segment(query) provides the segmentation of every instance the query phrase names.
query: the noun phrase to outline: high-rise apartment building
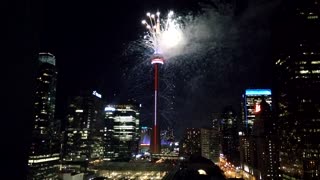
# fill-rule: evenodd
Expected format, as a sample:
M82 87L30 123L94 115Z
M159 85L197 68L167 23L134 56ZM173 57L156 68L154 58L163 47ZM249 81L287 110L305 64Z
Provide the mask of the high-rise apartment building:
M201 155L206 158L211 160L216 163L218 163L220 155L219 132L217 129L211 128L201 128L200 131L200 135L201 141L200 139L201 145Z
M219 132L217 129L211 128L187 128L184 136L183 139L180 143L180 150L179 152L181 156L189 156L193 154L198 154L202 156L215 162L219 161L220 152L219 137Z
M201 153L201 138L200 129L198 128L187 128L185 132L184 136L181 142L180 143L180 152L179 152L181 156L187 156L191 155L195 153Z
M39 53L39 64L36 77L36 81L34 109L34 121L32 135L32 142L30 150L28 163L29 169L29 179L53 179L57 178L58 174L58 166L60 158L60 140L58 134L59 134L57 124L54 117L55 111L56 85L57 77L57 73L55 61L55 56L50 53Z

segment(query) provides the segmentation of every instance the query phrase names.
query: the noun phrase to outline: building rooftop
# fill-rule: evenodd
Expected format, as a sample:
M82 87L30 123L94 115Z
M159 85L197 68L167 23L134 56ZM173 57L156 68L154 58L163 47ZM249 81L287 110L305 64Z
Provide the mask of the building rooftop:
M52 54L48 52L43 52L39 53L39 58L38 58L40 62L44 63L48 63L54 65L54 66L56 65L55 60L55 56Z

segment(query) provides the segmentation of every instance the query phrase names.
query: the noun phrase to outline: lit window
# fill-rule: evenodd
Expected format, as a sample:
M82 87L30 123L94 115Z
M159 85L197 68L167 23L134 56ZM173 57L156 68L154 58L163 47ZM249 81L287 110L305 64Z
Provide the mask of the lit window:
M308 74L310 72L307 70L300 70L300 74Z
M279 63L280 65L283 64L281 63L281 59L278 59L276 63L278 65ZM281 63L281 64L280 63Z
M320 61L312 61L311 64L320 64Z
M310 15L312 16L307 16L307 19L318 19L318 16L316 15Z

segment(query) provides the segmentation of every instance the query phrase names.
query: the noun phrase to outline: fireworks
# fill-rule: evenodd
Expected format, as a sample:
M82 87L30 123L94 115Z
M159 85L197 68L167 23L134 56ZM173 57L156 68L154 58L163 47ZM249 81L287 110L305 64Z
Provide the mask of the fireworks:
M225 81L221 82L217 80L225 76L225 67L232 69L232 64L233 52L236 52L234 44L238 30L234 25L231 16L222 16L213 9L210 9L200 14L189 12L181 12L180 16L172 11L164 14L159 12L151 13L147 13L145 19L140 22L147 29L140 38L130 43L124 54L131 65L128 69L125 75L128 83L128 92L130 96L146 104L152 104L154 96L150 96L146 91L150 91L153 71L150 67L150 61L158 55L167 61L161 67L164 72L159 80L161 85L161 90L158 96L159 120L160 126L177 124L186 121L175 121L180 117L190 118L184 114L192 112L192 108L200 108L211 114L210 106L201 102L211 97L216 100L215 92L218 82L225 85ZM143 119L146 123L153 118L153 106L144 106ZM210 105L214 104L214 101L209 101Z
M142 20L142 24L148 29L147 33L144 38L146 45L153 49L153 54L162 54L166 58L171 57L174 52L179 50L185 43L185 39L183 35L183 30L182 25L178 22L179 18L175 18L174 12L171 10L163 20L160 16L160 11L155 14L148 13L146 14L147 18L146 20Z

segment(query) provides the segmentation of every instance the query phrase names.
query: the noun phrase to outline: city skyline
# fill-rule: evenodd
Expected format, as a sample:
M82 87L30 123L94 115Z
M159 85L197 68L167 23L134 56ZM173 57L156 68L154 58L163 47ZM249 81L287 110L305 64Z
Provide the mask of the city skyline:
M140 127L152 127L154 113L158 112L159 133L166 129L172 129L169 134L176 140L181 140L186 129L199 129L213 128L213 131L204 129L201 148L203 154L209 154L214 150L216 163L226 163L220 164L224 171L232 174L241 170L242 176L297 178L309 178L318 177L319 151L319 94L319 52L320 2L316 0L300 1L274 0L270 1L238 0L187 0L165 0L165 2L155 1L122 1L111 4L107 2L86 3L80 2L23 2L19 7L13 4L7 4L15 10L6 12L8 19L5 23L8 28L8 36L3 39L9 49L4 53L5 61L10 66L3 68L6 74L4 82L5 108L4 126L10 139L5 138L5 149L10 151L6 158L11 157L8 167L14 166L22 172L20 176L27 174L40 177L44 175L56 178L55 169L68 168L79 159L86 163L84 170L81 164L79 172L88 173L86 168L101 163L109 142L111 152L115 152L116 143L116 134L134 134L130 140L119 139L119 154L126 154L128 161L139 146ZM164 64L160 67L159 93L154 93L152 58L153 51L144 37L145 33L140 21L148 11L169 13L172 9L182 31L183 42L179 49L171 49L170 56L166 55ZM140 110L135 112L137 117L124 115L122 109L114 115L102 110L109 105L116 106L125 104L138 105ZM156 163L163 163L165 158L174 159L185 158L172 152L174 141L164 149L168 154L151 153L150 160L161 159ZM70 165L66 164L63 153L69 154ZM206 140L213 134L216 138L213 143ZM260 163L260 158L269 158L270 162ZM240 165L237 170L229 162ZM218 151L226 153L218 158ZM224 114L227 107L230 114ZM154 109L155 101L159 110ZM97 123L108 120L107 124ZM102 119L103 113L108 118ZM84 92L89 93L86 99ZM123 130L129 126L128 132Z
M52 52L58 59L57 64L60 80L57 85L57 117L64 118L67 104L64 100L70 96L75 96L84 90L98 90L109 103L118 102L123 102L128 99L134 98L142 104L142 122L150 126L152 114L150 109L151 99L149 95L152 86L150 69L149 65L138 66L142 61L126 56L127 51L132 51L129 47L131 43L142 37L144 31L139 22L145 15L148 9L137 4L137 10L129 8L123 15L122 12L119 18L128 14L133 14L123 18L125 23L119 23L116 19L104 22L104 18L109 19L109 12L105 15L102 8L104 4L96 4L90 5L90 11L97 11L84 18L81 12L86 6L81 3L76 4L74 15L67 11L68 6L63 8L55 4L45 3L46 14L43 21L46 25L42 27L42 33L40 33L40 50ZM216 17L227 23L232 23L238 18L242 19L240 24L232 28L239 29L239 34L231 34L231 36L250 36L246 31L258 31L252 35L259 36L254 40L250 40L245 45L231 39L217 39L218 42L225 41L226 45L216 47L214 52L210 52L214 58L207 57L203 60L193 56L183 57L183 61L176 64L167 65L164 69L165 76L167 82L160 82L162 88L168 88L167 94L163 94L164 98L172 101L172 107L164 109L162 119L165 126L183 126L187 124L191 126L209 126L207 119L211 117L212 112L221 110L220 104L233 105L239 114L240 110L239 96L245 88L254 87L268 88L271 86L270 73L265 67L271 67L271 62L266 61L269 54L269 49L262 49L269 44L270 39L268 34L271 24L264 26L267 20L265 14L271 18L271 9L263 14L252 17L252 20L261 18L262 22L256 27L243 28L241 23L246 23L248 14L256 11L255 8L261 8L266 4L262 3L255 4L247 1L244 5L238 4L234 5L234 13ZM203 8L199 6L196 10L184 8L181 12L180 7L194 7L195 2L191 1L182 6L180 0L176 3L154 3L158 5L149 9L157 8L166 13L169 9L177 10L177 15L194 11L195 14ZM218 22L219 31L212 33L220 33L226 29L226 24ZM126 22L134 30L123 33ZM210 11L219 13L225 4L218 8L213 7ZM61 9L61 15L55 16L53 12L55 8ZM257 47L253 55L251 53L250 47ZM62 31L57 28L64 24L66 29ZM204 68L200 61L204 61L208 66ZM91 20L100 21L93 26ZM144 75L140 73L133 72L138 68ZM240 53L244 46L248 46L244 51ZM230 57L225 56L235 50ZM210 109L202 104L210 104ZM195 109L197 113L188 113ZM194 124L195 119L201 123ZM75 19L69 23L70 17ZM268 32L262 36L257 33L263 33ZM178 134L182 135L182 128ZM264 44L259 42L267 40ZM213 21L213 17L207 21Z

